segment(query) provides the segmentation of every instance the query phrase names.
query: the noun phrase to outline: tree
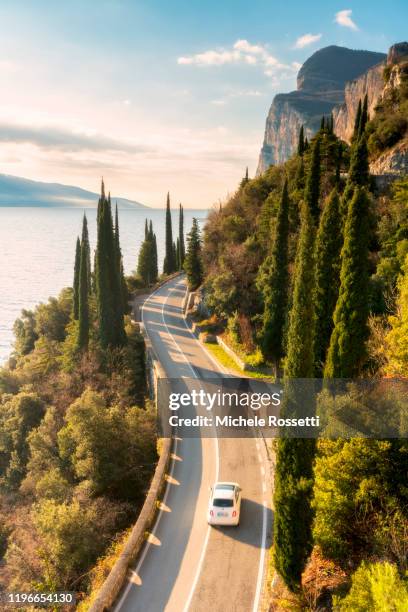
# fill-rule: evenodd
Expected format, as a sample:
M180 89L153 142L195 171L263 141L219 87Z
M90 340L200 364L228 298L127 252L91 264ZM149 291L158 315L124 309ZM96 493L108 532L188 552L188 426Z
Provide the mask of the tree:
M316 241L316 274L315 297L316 326L314 352L316 371L322 373L333 327L333 315L339 293L340 255L342 244L342 231L339 196L335 188L327 199L322 213Z
M319 206L320 184L320 139L318 135L314 140L311 155L310 167L306 179L305 193L304 197L306 205L309 209L314 221L318 220L320 212Z
M351 151L350 165L349 169L347 182L341 201L341 212L343 219L343 226L347 216L349 206L355 192L356 186L364 187L369 185L369 167L367 143L365 133L360 138L356 139L353 143Z
M84 242L87 263L88 287L89 293L92 287L91 278L91 261L90 248L88 228L87 218L84 212L83 221L81 241L81 246Z
M80 239L81 238L77 237L75 255L74 270L73 293L73 318L77 321L79 314L79 280L80 268L81 246Z
M315 224L308 205L305 203L302 210L301 227L295 262L293 297L289 320L287 344L287 355L285 363L285 378L311 378L314 374L314 351L315 313L313 297L315 286L315 260L314 256L315 240Z
M146 218L145 229L145 239L142 244L139 252L137 272L143 280L146 286L149 286L157 281L158 272L157 267L157 249L155 236L153 230L152 222L148 223Z
M296 592L299 588L302 573L312 548L312 514L311 505L313 474L313 461L315 446L315 441L311 439L298 439L291 437L281 437L278 442L274 501L275 508L274 531L274 558L276 567L289 589ZM301 229L296 257L294 279L293 302L289 317L288 344L284 373L286 382L284 411L296 409L303 399L299 397L299 385L292 384L291 379L314 377L314 356L313 352L315 321L314 303L312 297L314 289L314 248L315 226L309 207L306 203L302 211Z
M172 222L170 206L170 197L168 192L167 196L166 209L165 242L165 256L163 268L163 272L166 274L171 274L176 270L176 266L174 249L172 229Z
M362 110L362 105L361 100L360 98L359 102L355 119L354 126L352 141L358 138L360 133L360 125Z
M184 230L184 211L182 206L180 203L179 208L179 239L178 237L179 243L179 261L177 262L179 270L182 270L184 265L185 253Z
M389 322L391 327L386 337L386 353L387 359L386 372L393 376L408 377L408 256L407 256L398 285L399 293L397 300L397 306L395 314L389 317Z
M102 395L87 389L68 409L66 416L66 424L58 434L58 443L62 459L69 462L77 479L86 480L93 494L98 495L105 495L113 500L138 501L142 499L150 468L157 456L155 445L155 418L153 414L135 407L129 408L125 412L118 407L107 407Z
M304 126L302 125L299 131L298 143L298 147L297 152L299 156L302 156L304 152L305 148L304 135Z
M89 305L89 254L87 242L83 238L81 245L80 271L79 280L79 312L78 335L78 339L77 343L80 350L87 350L89 341L90 318ZM84 217L84 224L86 221L86 217Z
M369 200L366 192L363 188L357 187L350 205L345 227L343 248L341 254L341 266L339 295L334 314L334 328L331 336L329 349L324 374L328 378L355 378L360 373L366 357L366 349L365 345L368 335L367 321L368 317L368 299L369 285L368 262L369 228Z
M359 125L358 128L358 137L361 138L365 131L366 125L368 121L368 97L367 93L366 93L364 98Z
M398 612L408 609L408 589L406 581L399 576L397 567L386 561L379 561L370 563L364 562L352 575L351 589L344 599L335 598L335 609L341 612L347 612L351 610L354 612L362 612L386 610L392 610Z
M115 238L112 218L110 196L105 197L104 185L102 180L101 196L98 203L97 220L97 245L95 263L96 289L99 337L102 348L122 346L126 341L126 335L124 330L121 277L119 272L117 244Z
M187 243L188 243L184 266L187 276L188 283L190 290L196 290L202 282L203 274L203 269L201 255L201 239L197 219L193 218L192 228L187 238Z
M262 351L265 358L274 361L276 374L278 374L278 363L283 355L283 332L286 319L288 284L288 246L289 224L289 209L288 186L286 178L283 188L277 215L275 233L268 271L268 275L262 287L264 298L263 328L262 335Z

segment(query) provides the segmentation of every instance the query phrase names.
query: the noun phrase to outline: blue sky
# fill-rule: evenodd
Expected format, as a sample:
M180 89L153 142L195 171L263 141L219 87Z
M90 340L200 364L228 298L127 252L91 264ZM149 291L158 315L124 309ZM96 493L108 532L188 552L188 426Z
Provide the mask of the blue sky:
M345 2L255 1L129 1L78 0L64 1L0 1L1 36L0 41L0 171L39 180L58 181L96 189L102 174L114 193L160 207L169 188L175 202L182 201L188 207L208 207L234 190L247 165L252 175L255 170L267 112L274 94L294 89L299 65L317 49L332 44L385 52L393 42L407 40L408 4L405 0Z

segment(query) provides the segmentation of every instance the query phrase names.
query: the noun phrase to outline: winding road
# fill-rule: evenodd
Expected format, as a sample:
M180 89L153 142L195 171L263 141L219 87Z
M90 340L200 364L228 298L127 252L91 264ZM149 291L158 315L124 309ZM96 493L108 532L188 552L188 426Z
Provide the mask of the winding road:
M256 612L261 609L262 592L271 530L272 515L270 505L269 469L263 441L252 438L233 439L227 438L180 438L176 436L163 500L155 525L114 607L115 612ZM142 311L142 320L157 356L168 378L177 379L216 379L228 375L190 331L184 319L181 306L186 289L185 279L178 277L162 286L145 301ZM236 527L212 528L207 525L206 514L210 486L217 480L236 480L244 490L240 525Z

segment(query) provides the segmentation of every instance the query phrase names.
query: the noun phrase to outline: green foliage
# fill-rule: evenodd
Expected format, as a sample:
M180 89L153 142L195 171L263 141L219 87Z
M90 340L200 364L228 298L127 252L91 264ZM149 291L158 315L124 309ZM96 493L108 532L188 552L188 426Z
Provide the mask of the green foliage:
M318 133L313 142L310 166L306 179L305 191L304 198L305 202L309 209L313 219L318 220L320 212L319 204L320 188L321 170L320 166L321 162L321 143L320 136Z
M325 204L321 218L316 240L316 281L314 303L315 301L316 323L314 354L317 372L321 373L324 365L333 327L333 315L339 293L340 255L342 244L340 205L337 189L333 191Z
M387 359L386 372L393 376L398 376L407 377L408 373L408 255L407 255L402 275L399 282L399 294L397 300L397 309L395 315L389 317L389 323L391 328L386 337L386 353Z
M331 338L324 374L326 378L354 378L360 373L366 358L366 342L368 335L367 321L368 317L368 298L369 286L368 263L369 225L369 201L365 190L357 188L350 204L345 227L344 243L341 255L341 266L339 295L334 314L334 327Z
M312 494L312 465L314 450L314 440L288 438L283 438L278 440L275 480L274 505L275 510L274 521L274 562L277 570L290 590L296 592L300 587L301 576L312 548L312 539L311 528L313 516L310 503Z
M38 335L35 329L35 316L33 311L22 309L21 318L18 318L15 322L13 328L15 339L14 347L16 356L21 356L26 355L33 350L35 342L38 338Z
M123 286L122 277L118 263L118 246L113 228L110 198L105 198L104 187L102 183L101 196L98 203L97 222L97 238L96 261L95 267L98 328L100 344L102 348L122 346L126 341L126 336L124 330Z
M78 319L79 311L79 283L80 263L81 249L80 240L77 236L75 255L74 270L73 293L73 317L76 321Z
M315 242L315 226L309 207L305 204L302 210L302 220L295 265L292 305L289 316L289 323L287 341L287 355L284 368L285 378L304 378L313 377L314 371L314 345L315 323L315 311L313 297L315 285L315 260L314 256Z
M88 500L86 504L82 504L77 500L60 503L52 499L44 499L33 507L33 522L41 537L42 545L40 553L43 564L43 586L55 590L70 587L75 579L84 572L103 550L107 543L100 525L100 516L98 512L98 506Z
M139 253L137 271L138 276L143 280L144 286L148 287L157 282L158 272L157 251L156 238L153 232L152 222L148 225L146 219L145 238L142 244Z
M360 567L356 570L352 576L352 582L350 591L346 597L342 599L337 598L334 602L335 609L341 612L379 612L404 612L408 607L408 588L406 580L401 579L395 566L387 562L367 563L363 562Z
M172 220L170 206L170 197L168 192L167 196L166 209L165 234L165 256L164 260L163 269L164 274L170 274L176 271L176 265L174 248L173 241L172 224Z
M302 125L299 131L298 145L297 152L298 155L301 156L303 155L305 149L304 134L304 126Z
M186 272L189 288L194 291L201 285L203 277L203 270L201 252L201 239L200 232L196 218L193 218L192 228L187 238L187 251L184 264L184 268Z
M35 329L37 337L44 336L52 341L61 342L66 338L66 327L70 319L70 315L72 308L72 291L69 287L62 290L58 298L50 298L47 304L39 304L35 310Z
M407 459L407 446L403 442L356 439L331 441L321 439L315 467L315 481L313 506L315 511L314 536L315 543L320 546L325 556L344 562L348 557L375 552L374 532L381 528L381 521L399 508L407 508L407 495L404 472Z
M408 250L408 178L405 177L395 182L392 189L392 196L383 211L378 224L378 236L381 247L376 273L376 278L381 284L387 299L394 295L398 277L401 273Z
M180 203L179 208L179 230L178 243L179 247L178 268L179 270L183 270L184 263L185 257L185 253L184 230L184 213L182 205Z
M133 501L142 499L146 482L146 476L156 459L155 437L154 433L155 425L154 416L137 408L130 408L125 413L117 407L107 408L102 396L88 390L75 402L70 406L65 417L67 423L58 434L59 447L62 458L69 461L76 478L87 481L91 490L94 495L106 495L111 498Z
M0 473L3 483L11 487L17 487L24 476L28 459L28 443L27 439L29 432L39 424L44 414L44 402L34 393L23 391L13 396L3 396L0 406Z
M90 325L90 317L89 300L90 286L89 288L90 277L89 244L86 239L82 239L81 246L80 262L79 285L79 302L78 325L78 339L77 341L79 350L87 350L89 341ZM84 227L86 222L86 217L84 217Z
M285 181L279 206L272 249L268 265L267 277L263 279L261 289L264 300L264 307L262 337L262 350L264 357L277 363L283 357L283 337L287 311L288 289L288 249L289 227L289 210L288 187L287 181Z

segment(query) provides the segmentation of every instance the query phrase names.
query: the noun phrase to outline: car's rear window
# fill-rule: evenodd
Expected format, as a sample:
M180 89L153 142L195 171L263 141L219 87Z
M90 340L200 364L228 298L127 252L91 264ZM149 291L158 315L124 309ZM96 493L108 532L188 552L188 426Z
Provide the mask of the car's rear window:
M215 498L213 501L213 505L216 507L220 507L224 508L233 507L233 500L231 499Z
M230 484L219 484L215 486L216 490L234 490L235 488L235 486Z

